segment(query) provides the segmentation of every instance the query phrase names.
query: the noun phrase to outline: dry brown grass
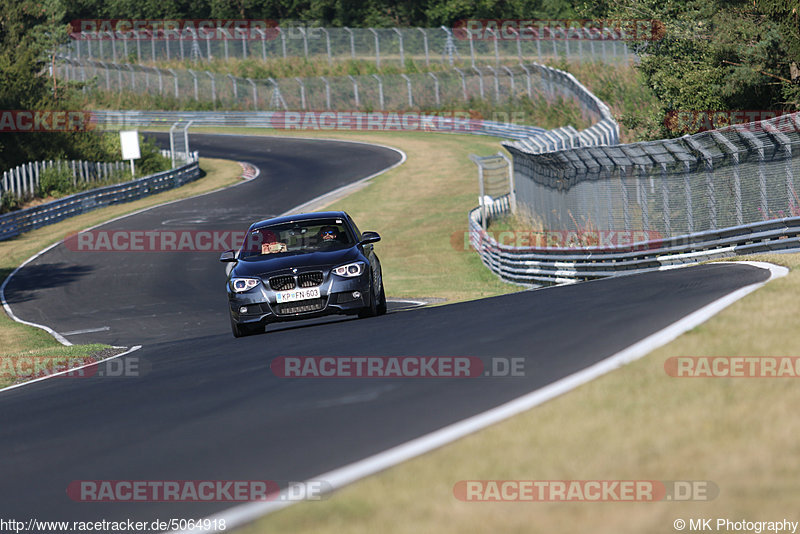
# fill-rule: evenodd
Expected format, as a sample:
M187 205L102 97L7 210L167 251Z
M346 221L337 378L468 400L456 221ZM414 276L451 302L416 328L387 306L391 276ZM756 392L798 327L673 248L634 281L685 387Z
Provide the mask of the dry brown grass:
M796 412L800 397L797 378L676 379L666 375L662 364L670 356L798 356L797 332L800 313L800 254L753 257L791 267L790 275L772 282L671 343L637 361L532 410L346 488L325 501L302 503L267 517L242 531L249 534L268 532L363 533L564 532L618 533L623 532L672 533L675 518L730 518L734 520L798 520L800 464L800 417ZM711 502L605 503L471 503L455 500L452 491L456 481L473 479L614 479L709 480L717 484L721 494Z

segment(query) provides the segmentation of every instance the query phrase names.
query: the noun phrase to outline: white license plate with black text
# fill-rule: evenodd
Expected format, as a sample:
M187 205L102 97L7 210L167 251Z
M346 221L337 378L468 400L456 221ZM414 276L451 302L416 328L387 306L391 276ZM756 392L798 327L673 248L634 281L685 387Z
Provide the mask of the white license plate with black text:
M281 303L304 300L319 298L320 296L320 292L319 288L308 288L306 289L297 289L277 292L276 297L277 303Z

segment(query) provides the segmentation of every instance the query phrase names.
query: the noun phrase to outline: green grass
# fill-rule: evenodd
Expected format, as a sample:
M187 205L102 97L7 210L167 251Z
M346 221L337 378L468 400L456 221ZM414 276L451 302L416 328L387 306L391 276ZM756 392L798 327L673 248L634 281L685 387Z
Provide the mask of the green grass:
M186 198L225 187L237 182L241 173L241 167L234 162L201 158L201 168L206 172L205 176L180 188L168 191L129 203L116 205L100 209L22 234L14 238L0 242L0 284L23 262L41 250L71 234L119 216L176 199ZM0 369L21 357L51 357L66 358L76 364L86 361L101 351L108 349L108 345L77 345L69 347L64 347L45 331L15 322L3 312L0 316ZM0 375L0 388L19 381L17 376L5 377Z

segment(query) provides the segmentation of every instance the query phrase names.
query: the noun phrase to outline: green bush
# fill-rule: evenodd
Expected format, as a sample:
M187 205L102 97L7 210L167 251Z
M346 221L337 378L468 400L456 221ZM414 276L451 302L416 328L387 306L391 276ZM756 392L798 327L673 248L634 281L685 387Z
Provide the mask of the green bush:
M56 196L61 196L69 193L75 190L72 173L67 166L60 169L57 167L49 167L40 173L40 178L38 187L35 195L39 197Z
M0 214L6 213L12 211L19 209L20 205L20 201L11 191L5 191L0 198Z

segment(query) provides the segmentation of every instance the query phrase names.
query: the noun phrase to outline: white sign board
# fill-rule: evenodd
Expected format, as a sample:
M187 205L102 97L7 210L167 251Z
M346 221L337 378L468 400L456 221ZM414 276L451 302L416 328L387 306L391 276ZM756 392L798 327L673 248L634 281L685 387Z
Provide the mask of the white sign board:
M141 158L138 135L138 131L120 131L120 135L122 154L122 160L132 160Z

